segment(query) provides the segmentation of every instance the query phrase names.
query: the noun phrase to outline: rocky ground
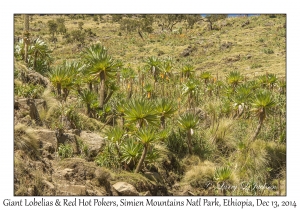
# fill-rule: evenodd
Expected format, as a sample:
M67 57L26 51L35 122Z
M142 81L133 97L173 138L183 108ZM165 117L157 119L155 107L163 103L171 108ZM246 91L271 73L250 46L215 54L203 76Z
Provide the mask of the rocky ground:
M179 179L172 171L172 159L165 161L165 172L151 171L144 171L138 174L128 171L121 171L113 172L101 167L97 166L94 160L105 144L104 138L100 134L88 131L81 131L74 129L63 131L49 129L33 120L39 115L38 111L41 107L46 105L44 99L37 99L15 98L14 107L15 127L14 146L14 191L15 195L35 196L37 195L50 196L60 196L64 195L73 196L80 196L85 195L96 196L106 196L129 195L133 196L142 195L194 195L191 188L186 186L182 186L177 183ZM58 154L58 146L67 144L71 145L73 150L73 157L63 159ZM83 151L79 143L88 146L88 154L83 155Z
M194 195L192 191L186 187L182 187L171 179L165 179L159 172L145 172L142 174L135 174L131 172L125 172L113 173L107 169L97 166L92 160L97 155L104 143L104 139L97 134L84 131L77 135L73 133L65 133L60 136L54 131L44 129L33 129L32 131L37 137L39 146L38 155L22 150L16 150L14 160L15 160L14 185L15 195L23 195L34 196L38 195L49 196L61 196L65 195L70 196L111 196L126 195L130 196L147 195ZM63 144L67 142L73 146L76 155L79 153L76 138L79 138L89 146L91 152L89 159L81 158L80 156L62 159L57 156L57 149L59 144Z

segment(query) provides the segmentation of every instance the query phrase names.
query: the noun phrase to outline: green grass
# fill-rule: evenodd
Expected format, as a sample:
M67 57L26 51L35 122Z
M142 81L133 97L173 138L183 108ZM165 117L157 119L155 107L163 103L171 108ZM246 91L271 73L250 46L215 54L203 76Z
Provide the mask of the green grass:
M179 56L181 52L190 45L196 46L198 50L189 56L195 65L196 69L208 71L215 75L217 71L222 76L219 70L226 68L229 64L231 69L236 68L249 76L256 72L254 68L247 69L251 64L251 60L241 60L233 63L222 60L240 53L241 57L251 53L253 59L259 59L256 64L266 66L269 68L262 68L260 72L268 71L270 73L275 73L281 76L285 76L285 30L282 26L285 22L285 16L279 16L275 18L271 18L268 16L259 16L247 17L251 24L246 27L239 26L245 21L245 18L229 18L226 20L227 24L220 30L206 31L206 23L200 22L194 29L184 30L182 34L166 32L160 33L157 23L154 24L155 33L144 35L145 39L143 40L139 37L138 33L126 34L125 32L119 37L119 24L108 21L108 16L105 17L106 21L96 22L89 18L73 20L64 15L44 15L46 16L33 15L29 26L33 29L38 28L40 31L33 30L32 36L40 35L46 42L50 37L47 26L47 21L61 17L65 18L65 24L68 32L78 29L78 22L84 22L83 29L91 29L97 36L95 39L86 37L85 46L95 42L100 42L108 48L113 57L124 60L127 63L131 63L135 69L139 66L143 65L143 58L150 56L157 56L157 51L163 51L165 54L181 61L185 59ZM64 40L63 35L57 34L58 41L56 44L50 43L55 58L60 58L55 63L59 62L60 59L76 59L78 50L77 43L69 44L63 44ZM21 16L15 16L15 33L20 34L22 31L22 21ZM231 42L232 46L228 49L224 50L220 50L220 46L226 42ZM265 26L264 22L272 21L273 26ZM174 31L180 28L182 24L176 24ZM279 53L284 56L277 56L276 53ZM141 51L141 47L146 50ZM212 56L214 60L212 63Z
M41 87L27 83L21 75L32 71L17 57L15 63L15 97L43 98L48 106L44 109L39 108L41 119L44 123L43 127L52 130L60 128L65 132L72 132L68 129L74 129L100 133L109 139L114 144L106 144L93 163L89 157L89 148L79 140L78 144L82 159L95 167L106 167L115 172L112 182L125 181L142 190L149 189L154 183L141 174L147 171L158 172L166 180L171 177L170 187L177 182L181 186L190 186L199 194L208 189L208 183L215 187L223 183L236 184L243 181L250 183L271 183L285 178L285 139L286 105L285 90L286 55L285 16L278 15L274 18L267 15L248 17L229 18L214 24L215 30L208 30L205 22L201 21L192 29L185 30L182 22L176 25L173 31L162 31L155 21L154 32L150 34L143 33L143 39L136 33L127 33L119 30L119 24L111 21L108 14L100 21L88 16L73 19L65 15L33 15L30 24L32 37L41 36L53 52L53 62L51 68L62 64L65 59L69 60L80 61L81 53L85 47L98 42L106 47L110 56L123 62L125 68L134 70L128 77L121 67L118 71L120 78L114 76L107 78L105 86L105 96L110 99L106 101L103 109L99 109L100 76L94 78L86 72L76 72L78 86L68 83L69 95L64 100L58 96L57 86ZM133 173L142 154L142 149L135 150L137 158L125 164L126 150L142 147L137 137L141 127L148 127L158 134L164 133L164 138L148 147L147 155L141 173ZM78 23L83 22L82 31L88 31L93 36L86 36L84 43L68 42L63 34L56 34L57 43L50 42L51 35L48 31L47 22L60 17L64 17L68 34L79 29ZM250 137L254 134L259 123L258 117L252 112L257 92L267 91L277 100L265 119L256 140L250 141ZM153 108L161 98L174 101L174 113L169 114L162 112L159 116ZM172 73L165 77L167 66L162 66L160 70L147 67L147 59L151 58L165 62L170 56L172 60ZM22 150L22 145L36 147L28 140L31 133L24 128L16 126L15 130L21 145L15 145L17 150ZM62 165L75 158L70 145L59 145L58 152ZM79 103L80 95L86 90L93 91L97 97L89 107ZM104 133L114 126L120 126L124 131L121 144L117 143L116 137ZM129 101L143 101L149 105L149 113L145 113L146 107L139 107L139 116L132 117L137 110ZM195 126L179 126L180 116L188 116L195 118ZM19 37L22 32L22 20L20 16L15 16L15 35ZM15 110L21 121L31 117L28 114L29 110L23 110L22 114ZM188 66L193 67L195 74L181 74L182 68ZM237 192L236 195L250 195L263 192ZM228 191L211 192L215 195L233 193ZM190 50L190 54L185 57L181 55L184 50ZM167 128L162 132L163 127L159 124L165 122ZM91 115L87 116L87 109L91 109ZM241 26L248 19L249 25ZM133 148L126 147L126 143ZM175 175L168 178L168 174Z

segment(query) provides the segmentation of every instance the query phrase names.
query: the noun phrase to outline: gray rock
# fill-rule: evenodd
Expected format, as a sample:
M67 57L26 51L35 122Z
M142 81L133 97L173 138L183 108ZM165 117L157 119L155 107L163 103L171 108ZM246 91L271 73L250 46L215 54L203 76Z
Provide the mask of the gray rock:
M55 186L50 182L46 180L43 180L42 182L46 187L47 185L47 188L51 189L49 190L54 190L55 188Z
M88 147L90 152L90 156L92 157L96 157L100 151L102 147L103 147L105 142L104 143L104 138L98 135L99 134L92 133L88 133L84 131L82 131L80 137L83 141Z
M28 82L33 84L35 85L39 84L45 87L50 83L48 79L37 72L33 71L30 71L26 76L26 78Z
M220 49L223 50L229 49L233 44L232 42L225 42L221 44Z
M67 180L68 180L72 177L74 173L73 174L73 169L67 168L65 168L65 169L61 171L61 177Z
M117 191L119 195L126 196L138 196L139 194L135 187L132 185L128 183L124 182L117 182L117 183L113 185L113 189L115 189Z
M40 129L35 131L38 136L38 139L40 143L41 148L45 149L46 150L50 153L52 153L56 150L58 146L56 137L55 132L50 130L44 129Z
M187 57L188 56L193 52L197 50L196 47L188 46L189 47L185 49L180 55L182 57Z
M92 196L105 196L105 195L97 190L93 190L87 189L89 190L86 190L87 195Z
M64 184L62 185L58 185L56 194L57 196L62 195L76 196L87 195L87 190L85 186L83 185L74 185Z

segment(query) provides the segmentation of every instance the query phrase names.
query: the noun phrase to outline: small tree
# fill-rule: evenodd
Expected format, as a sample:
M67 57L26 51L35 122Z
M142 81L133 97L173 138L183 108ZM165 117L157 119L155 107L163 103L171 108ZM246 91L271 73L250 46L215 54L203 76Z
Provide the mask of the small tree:
M58 18L56 19L57 27L57 32L63 34L65 34L67 31L65 24L65 19L63 18Z
M201 20L201 16L198 14L188 14L190 15L185 15L183 18L185 22L186 31L188 29L193 29L194 25L199 21Z
M213 30L213 23L219 20L227 18L229 16L226 14L209 14L211 15L207 15L205 18L205 21L206 19L209 23L210 30Z
M82 22L78 22L79 31L80 30L84 29L83 28L84 23Z
M158 21L159 25L160 27L161 25L161 30L167 29L171 31L173 30L173 28L175 25L183 20L185 15L179 14L168 14L164 15L156 15L156 21Z
M141 169L147 154L149 147L150 144L157 139L155 134L153 130L151 129L141 129L137 132L136 136L139 142L143 145L143 149L142 156L141 156L137 166L135 170L135 173L138 173Z
M149 125L149 124L153 125L157 125L158 119L157 115L155 111L155 106L150 101L142 99L138 100L132 100L127 103L129 104L125 104L124 112L125 118L125 120L129 123L135 123L137 128L142 128Z
M56 32L57 34L58 26L57 22L53 21L55 20L49 20L47 23L49 32L50 32L51 35L52 33L52 40L54 40L54 36Z
M257 137L260 131L264 121L271 109L275 106L275 102L272 96L269 92L264 91L259 93L255 96L255 97L252 103L252 107L253 107L251 111L255 113L259 120L259 123L253 136L252 139L253 141Z
M75 31L71 31L71 36L73 41L74 40L80 42L82 44L84 44L85 38L85 33L80 30L73 30Z
M79 97L81 101L85 106L86 104L87 112L88 116L91 117L92 117L92 112L91 105L95 102L97 101L97 96L94 92L84 89L86 90L81 91L81 94L80 92Z
M43 73L47 70L49 70L49 66L51 62L51 58L50 55L52 51L48 48L48 46L45 42L38 38L39 39L34 40L32 44L29 49L29 53L30 57L29 62L35 71L37 71L41 73ZM46 64L46 66L44 65L38 66L39 61L41 61ZM37 68L40 67L42 68Z
M178 121L179 127L185 131L187 136L187 141L189 152L189 154L192 154L192 136L194 133L194 129L198 126L199 122L199 121L195 115L188 113L185 114L179 117Z
M105 97L106 90L105 82L110 78L114 78L117 70L120 64L110 56L108 55L107 50L105 47L99 44L97 44L89 47L84 50L82 54L84 62L87 64L87 73L96 79L100 79L99 101L100 110L101 109L103 109L103 106L107 101Z
M138 32L142 39L142 32L150 33L153 32L153 28L152 27L154 20L152 15L138 15L137 17L133 18L132 17L130 18L127 17L119 20L120 26L120 30L125 31L128 33L137 32Z
M160 99L157 104L155 109L160 119L161 127L161 129L165 129L166 119L166 118L170 118L177 110L174 102L169 100L164 99Z

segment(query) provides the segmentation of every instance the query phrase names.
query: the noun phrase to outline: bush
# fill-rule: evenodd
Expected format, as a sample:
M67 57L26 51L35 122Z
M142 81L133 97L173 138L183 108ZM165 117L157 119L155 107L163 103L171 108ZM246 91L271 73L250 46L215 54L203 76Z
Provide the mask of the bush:
M94 15L93 17L93 21L98 22L99 17L97 16L99 15Z
M79 147L80 156L83 158L85 158L89 159L90 157L90 151L88 145L83 142L82 139L78 138L75 139L77 139L77 143Z
M273 54L274 52L272 49L266 48L262 50L264 51L263 52L267 54Z
M58 150L58 154L61 159L68 158L72 157L73 155L73 150L71 145L69 144L60 144Z
M121 164L120 159L114 145L108 143L104 148L102 152L96 157L95 162L98 165L102 167L104 167L112 169L116 169L120 168Z
M270 168L270 175L271 177L276 178L280 177L281 173L280 175L281 170L285 168L286 166L286 145L284 144L280 144L273 142L268 142L266 146L266 150L268 154L269 159L268 161L268 165Z
M208 161L203 161L205 162L200 162L196 165L191 167L185 174L183 178L183 182L188 183L193 187L196 188L200 188L207 189L214 181L215 171L215 167L213 163Z
M206 159L210 159L211 157L211 156L215 155L215 151L216 152L212 144L208 141L202 137L196 137L193 141L193 154L199 156L201 158Z
M38 148L39 148L38 142L38 138L37 136L31 128L23 124L16 124L14 128L14 150L22 150L24 151L31 156L34 157L38 156L39 154Z
M173 131L166 140L166 145L169 150L175 154L177 154L177 156L181 158L185 156L188 152L188 147L186 143L183 139L184 139L184 137L178 133L177 133Z
M40 85L26 84L15 83L14 90L15 95L16 95L20 97L29 98L35 99L40 98L44 90L44 87Z
M251 69L254 69L262 67L262 65L260 64L255 63L251 65Z

